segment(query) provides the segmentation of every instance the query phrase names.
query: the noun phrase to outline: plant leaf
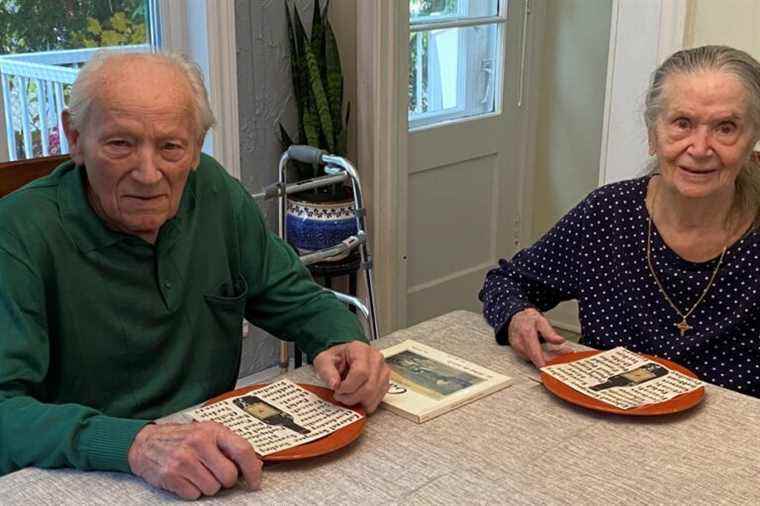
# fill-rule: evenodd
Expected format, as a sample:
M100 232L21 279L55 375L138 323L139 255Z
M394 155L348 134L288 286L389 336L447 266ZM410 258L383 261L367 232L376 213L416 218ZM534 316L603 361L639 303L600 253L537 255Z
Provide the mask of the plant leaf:
M336 154L340 156L346 156L348 149L348 128L350 116L351 107L351 103L347 101L347 110L344 124L339 134L336 148L337 150Z
M321 140L319 121L313 96L309 96L308 102L304 112L304 127L309 145L320 148L324 147L324 143ZM317 166L307 173L309 177L317 177L319 167Z
M316 111L316 107L313 104L311 98L307 103L304 110L303 123L305 134L306 142L313 147L320 147L319 136L319 122Z
M330 0L326 0L324 6L322 10L322 16L323 24L325 25L329 24L328 14L328 10L330 5Z
M326 48L325 48L327 72L326 85L326 91L327 97L330 107L330 113L333 120L333 127L336 137L341 135L342 125L341 120L343 105L343 83L342 68L336 38L329 22L325 22L325 30Z
M302 98L299 92L299 87L298 78L299 74L298 67L299 53L296 41L296 36L288 2L284 2L285 7L287 26L287 30L290 53L289 63L290 62L291 77L298 113L299 121L302 115L302 111L303 107Z
M288 181L298 181L309 178L312 171L311 167L307 164L300 163L294 160L290 160L287 167L288 173ZM287 131L283 126L281 122L278 121L278 123L280 134L279 138L282 152L284 152L294 143Z
M290 146L294 144L292 139L289 135L287 131L284 127L281 122L278 121L280 136L279 138L282 151L286 151Z
M318 64L310 48L306 48L306 60L309 77L311 85L312 96L318 117L319 123L326 143L326 147L330 153L335 153L335 148L333 126L328 100L320 78Z
M321 78L324 83L325 80L326 73L325 52L325 20L320 12L319 4L319 0L314 0L314 8L313 12L310 44L312 52L316 59L318 64Z
M343 129L340 133L337 140L336 151L336 156L345 156L347 151L347 133L348 133L347 129Z
M321 15L322 15L322 19L327 20L328 13L328 9L330 4L330 0L326 0L324 7L323 7Z
M299 131L299 142L306 142L306 134L303 128L303 115L307 105L308 98L311 94L305 54L305 51L308 47L309 42L299 11L294 3L294 16L293 23L295 27L295 44L297 52L296 65L296 74L294 84L294 94L297 98L300 97L301 108L299 112L299 119L298 123Z

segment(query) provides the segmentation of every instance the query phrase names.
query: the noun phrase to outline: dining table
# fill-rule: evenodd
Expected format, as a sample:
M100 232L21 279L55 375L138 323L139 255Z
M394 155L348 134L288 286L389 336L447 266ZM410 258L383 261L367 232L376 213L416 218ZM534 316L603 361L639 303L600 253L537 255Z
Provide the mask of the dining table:
M605 504L760 504L760 399L708 384L702 403L674 415L632 416L589 410L556 397L544 387L534 366L494 340L493 331L479 314L459 309L374 340L371 345L382 349L410 338L513 378L510 386L419 425L382 407L370 415L361 435L348 446L323 456L264 465L260 491L249 491L240 485L202 499L204 504L348 504L364 506L378 504ZM0 505L120 505L165 503L180 500L128 473L26 468L0 477ZM323 385L310 365L288 371L284 377L299 383Z

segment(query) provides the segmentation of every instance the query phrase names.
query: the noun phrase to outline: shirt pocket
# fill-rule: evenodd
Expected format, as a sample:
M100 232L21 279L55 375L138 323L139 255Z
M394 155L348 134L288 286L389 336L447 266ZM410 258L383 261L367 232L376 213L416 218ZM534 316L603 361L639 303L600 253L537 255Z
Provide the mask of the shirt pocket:
M248 290L248 283L242 275L238 275L234 280L227 281L220 284L210 292L203 295L209 305L217 305L221 307L237 306L240 301L244 303Z
M201 324L210 342L209 356L216 362L223 361L231 366L227 375L218 387L228 388L227 384L234 384L240 364L242 341L242 321L244 314L248 290L248 284L241 275L233 280L222 283L210 292L203 295L206 303L207 316ZM215 383L222 378L215 377ZM214 368L217 372L219 368Z
M204 298L211 314L211 318L222 328L228 328L241 334L241 327L248 291L248 285L246 281L242 276L238 276L236 279L222 283L209 293L204 294ZM230 326L234 320L238 320L234 323L238 328L233 330Z

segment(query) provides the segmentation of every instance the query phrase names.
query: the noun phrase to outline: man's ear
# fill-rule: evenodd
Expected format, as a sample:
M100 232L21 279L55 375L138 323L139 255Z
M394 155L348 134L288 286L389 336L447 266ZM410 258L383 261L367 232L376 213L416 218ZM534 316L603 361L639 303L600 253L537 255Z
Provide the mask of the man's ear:
M199 165L203 147L203 142L206 135L200 136L195 146L195 154L194 158L192 162L192 167L194 171Z
M77 165L84 165L84 157L81 142L82 138L80 132L73 127L71 116L68 110L64 110L61 114L62 123L65 135L67 139L69 147L69 153L71 158L75 163Z

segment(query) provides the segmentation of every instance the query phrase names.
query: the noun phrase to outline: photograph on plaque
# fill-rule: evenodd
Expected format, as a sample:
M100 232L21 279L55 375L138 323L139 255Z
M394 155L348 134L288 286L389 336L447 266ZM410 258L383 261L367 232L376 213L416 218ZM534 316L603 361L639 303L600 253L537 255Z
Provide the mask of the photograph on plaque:
M402 384L420 394L435 399L440 399L483 381L484 379L449 366L443 363L421 355L411 350L407 350L390 357L385 361L392 370L391 377L392 381Z
M387 409L418 423L422 423L446 412L485 396L510 385L511 378L456 356L412 340L407 340L397 345L381 350L391 371L390 388L383 400L383 404Z

